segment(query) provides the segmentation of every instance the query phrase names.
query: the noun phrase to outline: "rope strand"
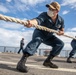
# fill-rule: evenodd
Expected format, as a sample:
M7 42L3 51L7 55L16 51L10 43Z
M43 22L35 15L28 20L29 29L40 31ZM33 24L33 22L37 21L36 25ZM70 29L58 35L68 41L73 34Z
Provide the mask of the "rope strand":
M22 24L26 25L27 23L27 22L19 19L7 16L5 16L1 14L0 15L0 20L8 21L18 23L24 25ZM38 25L34 25L32 26L38 29L50 32L58 33L58 31L48 28L43 26ZM64 34L63 36L74 39L76 40L76 38L72 37L73 36L66 35Z

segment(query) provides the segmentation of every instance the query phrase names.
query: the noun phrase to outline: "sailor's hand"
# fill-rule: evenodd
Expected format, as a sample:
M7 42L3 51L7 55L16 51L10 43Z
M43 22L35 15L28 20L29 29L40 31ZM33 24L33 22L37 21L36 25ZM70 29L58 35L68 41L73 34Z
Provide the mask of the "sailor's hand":
M58 31L57 35L59 35L59 36L64 34L64 32L62 31Z
M28 21L27 19L26 24L23 25L27 27L29 28L32 27L31 21L29 19Z

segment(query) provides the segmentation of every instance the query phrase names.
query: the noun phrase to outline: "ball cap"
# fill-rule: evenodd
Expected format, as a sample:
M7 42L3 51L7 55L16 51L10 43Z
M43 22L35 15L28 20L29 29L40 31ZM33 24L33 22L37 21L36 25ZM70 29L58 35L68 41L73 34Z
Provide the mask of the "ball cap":
M60 9L60 4L57 2L53 2L49 4L46 4L46 7L50 7L51 9L55 9L59 11Z

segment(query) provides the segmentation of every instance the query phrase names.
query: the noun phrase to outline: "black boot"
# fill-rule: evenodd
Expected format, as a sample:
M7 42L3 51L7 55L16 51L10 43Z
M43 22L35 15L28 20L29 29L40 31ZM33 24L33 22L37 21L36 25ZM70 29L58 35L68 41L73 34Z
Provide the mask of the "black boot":
M16 69L21 72L26 72L27 74L28 70L26 65L25 67L26 59L27 61L27 56L23 55L19 62L18 63Z
M71 58L72 57L68 57L67 59L67 63L72 63Z
M47 59L44 61L43 65L47 67L53 68L57 68L59 67L51 62L54 57L54 56L49 55Z

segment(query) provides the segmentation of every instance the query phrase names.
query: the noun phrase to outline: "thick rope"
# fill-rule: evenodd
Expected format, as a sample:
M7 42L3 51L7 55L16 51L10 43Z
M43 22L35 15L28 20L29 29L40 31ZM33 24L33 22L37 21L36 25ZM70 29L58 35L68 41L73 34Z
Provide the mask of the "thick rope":
M15 18L7 16L5 16L1 14L0 15L0 20L8 21L17 23L26 25L27 23L27 21L22 20ZM34 25L32 26L38 29L50 32L58 33L58 31L48 28L43 26L38 25ZM76 38L72 37L73 36L66 35L64 34L63 36L74 39L76 40Z

